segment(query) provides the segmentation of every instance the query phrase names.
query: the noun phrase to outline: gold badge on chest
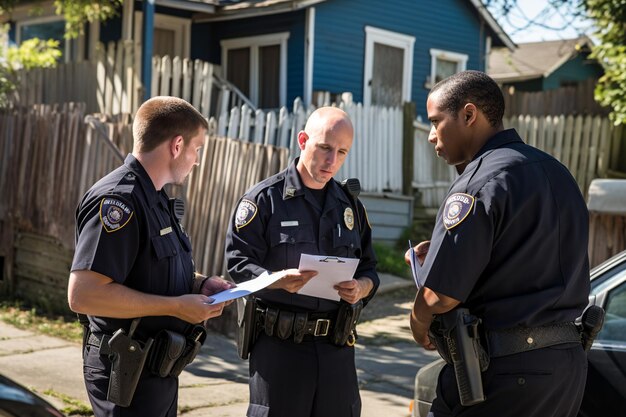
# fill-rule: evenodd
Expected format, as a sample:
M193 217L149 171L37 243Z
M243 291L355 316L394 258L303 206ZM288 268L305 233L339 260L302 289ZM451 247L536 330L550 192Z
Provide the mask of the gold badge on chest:
M346 226L349 230L352 230L354 226L354 217L353 210L349 207L344 210L343 216L344 218L344 222Z

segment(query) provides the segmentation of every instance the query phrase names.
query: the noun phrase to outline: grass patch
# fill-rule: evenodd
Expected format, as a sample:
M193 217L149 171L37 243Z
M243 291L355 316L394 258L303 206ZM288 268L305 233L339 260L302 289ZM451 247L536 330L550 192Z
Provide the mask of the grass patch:
M80 401L75 399L64 394L59 393L53 390L45 390L44 394L58 399L62 401L64 405L63 409L61 410L65 415L70 416L93 416L93 412L92 407Z
M388 273L397 276L409 279L412 279L410 269L404 260L404 254L406 250L403 251L395 247L393 247L380 243L374 242L373 245L378 262L376 270L379 272Z
M74 342L80 343L82 340L82 327L75 316L56 316L43 313L32 307L26 305L20 301L10 300L2 300L0 303L0 320L11 325L23 330L30 330L39 333L60 338Z

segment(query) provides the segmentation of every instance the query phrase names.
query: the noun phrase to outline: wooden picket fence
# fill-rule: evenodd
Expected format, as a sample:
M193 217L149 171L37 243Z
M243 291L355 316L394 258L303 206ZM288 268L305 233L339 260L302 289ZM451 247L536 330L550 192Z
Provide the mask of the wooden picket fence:
M0 113L0 188L5 196L0 202L0 224L10 224L16 230L54 237L68 250L74 249L75 227L75 210L83 194L100 178L121 164L126 154L132 150L131 119L127 116L107 118L84 114L85 105L68 104L63 106L41 105L25 110ZM185 186L170 188L170 194L184 197L187 202L185 227L192 237L196 251L194 255L198 270L207 273L223 273L224 241L227 226L238 199L250 186L286 167L288 160L288 149L246 142L210 135L203 150L202 165L194 170ZM12 253L14 235L1 233L0 253Z
M621 146L624 142L624 136L625 132L623 126L615 126L607 117L597 116L560 116L533 117L529 116L513 116L504 120L505 127L515 128L527 143L547 152L562 162L570 171L575 178L582 193L586 196L591 180L595 178L607 178L610 169L617 166Z
M355 130L354 141L350 152L344 164L335 177L339 179L354 177L359 178L363 191L376 193L387 192L400 193L402 188L402 128L403 116L401 108L387 108L375 106L368 107L358 103L342 103L338 106L348 113ZM231 108L230 113L221 113L217 124L217 135L229 137L251 142L288 148L292 159L299 155L297 133L304 128L307 119L314 109L313 107L305 108L299 97L294 102L291 113L284 107L277 111L252 110L246 105Z
M134 114L144 99L144 91L141 81L141 56L139 44L129 41L120 41L97 45L95 57L88 61L60 63L54 68L38 69L19 72L20 86L13 99L14 104L24 106L73 102L82 102L86 104L86 112L113 115L121 113L130 113ZM220 67L204 61L165 56L154 56L152 60L152 79L150 96L170 95L182 98L194 105L202 114L208 117L222 113L235 106L239 107L244 104L253 107L252 103L231 83L221 76Z
M595 178L606 178L617 165L619 156L626 137L626 130L621 126L614 126L606 116L547 116L541 117L521 115L503 119L505 128L515 128L526 143L545 151L560 160L570 171L575 178L582 193L586 196L591 180ZM450 185L457 175L455 170L437 157L431 144L427 142L430 125L415 122L415 138L413 187L420 192L423 206L429 208L437 208L445 196Z

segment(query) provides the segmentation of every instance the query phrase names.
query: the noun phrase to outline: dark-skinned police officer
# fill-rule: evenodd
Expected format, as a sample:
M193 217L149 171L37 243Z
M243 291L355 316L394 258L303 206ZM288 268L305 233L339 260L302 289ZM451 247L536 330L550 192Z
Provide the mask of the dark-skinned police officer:
M204 144L208 125L206 119L189 103L175 97L155 97L145 102L138 110L133 125L134 149L122 165L98 181L84 196L77 210L76 247L68 287L68 299L70 308L86 319L83 355L85 384L96 417L172 417L177 415L178 375L193 358L207 335L200 323L221 315L224 304L208 305L209 295L231 287L230 283L217 277L208 278L195 274L190 241L180 222L183 207L175 200L170 200L163 188L168 183L181 184L199 161L199 152Z
M249 280L266 272L287 271L287 275L266 289L257 293L256 310L260 328L258 337L251 349L249 368L250 401L247 417L340 417L360 415L361 403L354 359L355 332L350 322L358 306L372 298L379 284L371 238L371 232L363 205L332 178L343 163L353 143L353 127L346 113L335 107L323 107L311 114L304 129L297 136L301 154L287 169L253 186L241 199L231 222L226 241L226 254L228 270L235 283ZM336 285L341 302L296 293L311 279L315 279L315 271L298 271L301 254L325 255L360 259L355 275Z
M458 352L450 352L437 329L439 320L454 310L467 309L469 314L462 316L469 322L476 320L482 355L478 381L482 380L483 396L474 399L474 405L462 405L453 366L445 365L439 377L437 395L431 409L433 416L477 416L574 417L581 403L587 372L587 361L574 320L581 315L587 303L589 291L588 236L588 214L585 202L574 179L565 166L548 154L525 144L514 129L503 130L504 99L497 84L483 72L464 71L441 81L432 88L427 101L428 118L433 124L429 141L434 144L437 154L460 171L438 213L431 241L419 243L414 249L423 265L419 276L424 285L416 296L410 322L415 341L427 349L437 349L450 362Z

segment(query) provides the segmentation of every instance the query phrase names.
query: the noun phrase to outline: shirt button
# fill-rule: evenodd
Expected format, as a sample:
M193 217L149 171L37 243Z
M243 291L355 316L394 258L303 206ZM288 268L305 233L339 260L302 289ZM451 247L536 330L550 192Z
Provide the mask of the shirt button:
M294 239L293 237L289 239L290 244L291 243L295 243L295 237Z
M528 337L526 340L529 345L533 344L534 340L532 337Z
M177 251L176 250L172 250L172 254L175 255L177 255Z

